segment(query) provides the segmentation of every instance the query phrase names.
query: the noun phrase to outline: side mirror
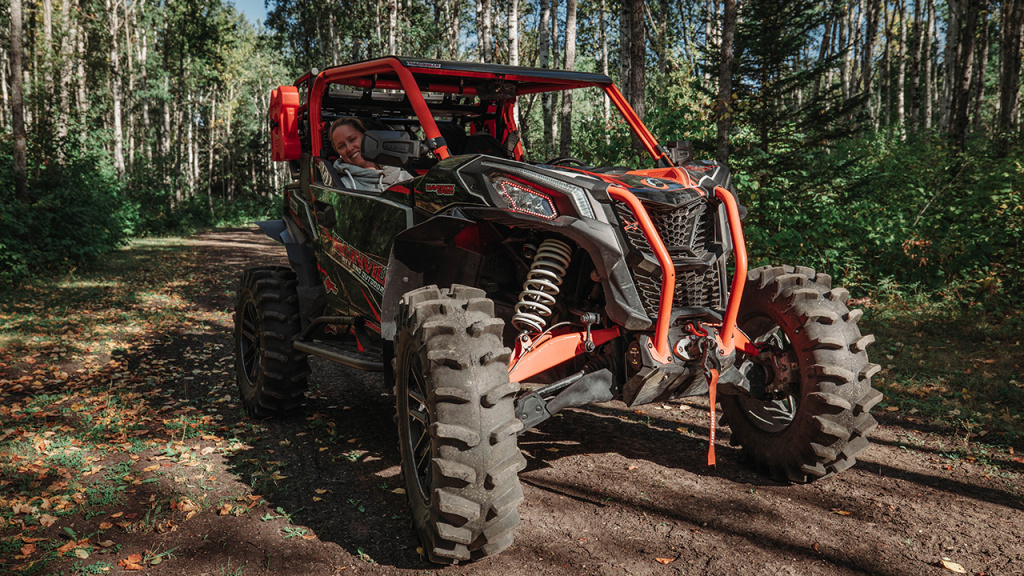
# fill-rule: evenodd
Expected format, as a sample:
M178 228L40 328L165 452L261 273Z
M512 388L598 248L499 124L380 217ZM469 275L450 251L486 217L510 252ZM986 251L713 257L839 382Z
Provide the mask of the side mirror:
M425 149L422 143L413 139L406 131L368 130L363 137L361 151L362 156L370 161L385 165L401 167L413 160L423 157Z
M670 158L674 165L679 166L692 160L694 156L692 142L683 140L670 141L665 144Z

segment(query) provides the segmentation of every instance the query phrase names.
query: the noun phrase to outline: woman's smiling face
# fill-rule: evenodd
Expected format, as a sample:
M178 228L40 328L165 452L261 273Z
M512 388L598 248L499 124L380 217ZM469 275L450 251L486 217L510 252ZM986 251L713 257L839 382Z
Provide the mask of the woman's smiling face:
M375 164L362 157L361 150L361 142L364 134L354 126L348 124L344 124L335 128L331 135L331 142L336 151L345 163L365 168L376 168Z

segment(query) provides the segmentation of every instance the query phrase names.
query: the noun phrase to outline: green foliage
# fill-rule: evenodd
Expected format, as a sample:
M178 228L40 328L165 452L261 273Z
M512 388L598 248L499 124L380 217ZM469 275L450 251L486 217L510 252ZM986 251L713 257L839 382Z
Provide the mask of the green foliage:
M30 202L22 203L13 198L13 186L3 186L0 190L0 271L0 284L9 284L34 271L64 269L94 259L100 255L125 243L131 230L130 220L121 203L122 188L103 152L95 148L69 146L63 149L64 162L56 162L52 152L30 155ZM10 150L5 139L0 161L10 161Z

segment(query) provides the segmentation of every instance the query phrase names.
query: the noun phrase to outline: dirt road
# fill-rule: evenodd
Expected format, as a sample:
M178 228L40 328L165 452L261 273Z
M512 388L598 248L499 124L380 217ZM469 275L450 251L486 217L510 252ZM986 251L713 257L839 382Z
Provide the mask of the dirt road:
M216 446L232 446L201 457L217 487L201 498L210 506L186 521L178 514L175 531L136 533L138 547L176 548L172 560L146 568L151 574L494 574L863 575L939 575L954 574L1024 575L1024 491L1020 471L948 456L964 441L952 431L919 429L884 412L872 445L856 467L836 477L808 485L781 485L758 475L739 461L739 451L728 446L728 427L718 430L717 469L706 466L709 418L706 401L662 403L634 411L617 402L566 412L519 438L529 466L520 474L525 494L515 545L500 556L474 564L439 568L421 560L401 492L393 405L379 374L361 373L316 360L304 417L248 425L241 416L230 368L230 315L235 278L243 265L268 263L284 254L253 230L208 233L187 242L209 285L190 305L220 316L203 330L182 329L147 351L147 366L159 358L194 376L163 388L166 398L216 398L196 409L216 419L222 433ZM126 509L184 492L192 481L167 479L142 486L125 504ZM132 370L142 370L143 358L127 357ZM245 504L225 513L222 502Z

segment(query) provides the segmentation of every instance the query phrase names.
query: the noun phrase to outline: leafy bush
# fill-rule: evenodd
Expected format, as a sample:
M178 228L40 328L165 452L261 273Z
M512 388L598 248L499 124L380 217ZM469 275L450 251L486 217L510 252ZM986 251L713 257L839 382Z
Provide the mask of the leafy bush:
M22 202L14 198L13 185L4 185L0 191L0 244L3 248L0 258L0 283L11 284L36 271L48 270L54 271L85 262L122 245L127 241L130 228L121 200L121 186L109 163L100 151L83 147L66 147L64 162L45 161L37 165L30 164L29 202ZM7 162L10 158L10 148L0 153L0 161Z

